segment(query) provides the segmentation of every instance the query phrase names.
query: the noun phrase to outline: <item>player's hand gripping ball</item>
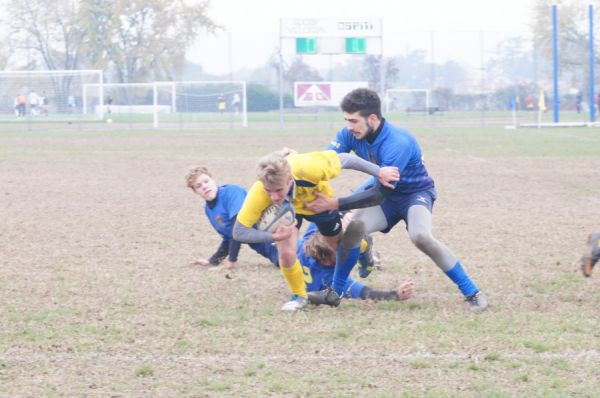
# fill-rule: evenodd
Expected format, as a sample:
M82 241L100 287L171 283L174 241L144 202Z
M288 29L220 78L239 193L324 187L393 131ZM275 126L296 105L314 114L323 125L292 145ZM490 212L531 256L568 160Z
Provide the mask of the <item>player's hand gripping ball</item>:
M285 202L279 206L274 204L266 208L263 212L257 224L257 229L263 231L274 232L282 220L288 225L292 224L295 219L295 212L292 205L288 202Z

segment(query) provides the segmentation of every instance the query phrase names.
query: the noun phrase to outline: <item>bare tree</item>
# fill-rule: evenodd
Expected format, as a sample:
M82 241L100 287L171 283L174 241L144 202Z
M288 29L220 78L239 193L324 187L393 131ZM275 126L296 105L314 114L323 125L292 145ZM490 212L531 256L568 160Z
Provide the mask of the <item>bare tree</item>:
M206 1L190 6L183 0L82 0L83 23L89 33L89 53L94 65L113 70L119 82L133 82L151 79L170 79L173 72L183 66L186 51L201 32L213 33L220 28L207 15L210 2Z
M13 0L9 2L5 0L6 16L3 21L9 32L9 37L18 53L14 56L27 69L80 69L85 68L108 69L114 72L119 82L132 82L153 79L169 79L174 71L183 65L186 51L201 32L213 33L221 28L208 17L209 0L188 5L185 0Z
M29 69L45 68L50 70L63 69L79 69L85 49L84 43L86 36L86 31L79 22L79 9L74 1L40 0L12 0L3 6L11 12L4 13L3 23L7 27L9 39L15 47L14 60Z

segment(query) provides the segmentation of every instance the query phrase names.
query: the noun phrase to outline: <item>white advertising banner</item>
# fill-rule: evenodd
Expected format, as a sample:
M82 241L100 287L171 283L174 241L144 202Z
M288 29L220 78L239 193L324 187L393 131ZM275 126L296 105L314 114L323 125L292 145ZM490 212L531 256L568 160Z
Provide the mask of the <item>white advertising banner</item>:
M382 33L382 20L379 18L370 18L365 18L326 19L310 18L299 18L281 19L281 37L358 37L381 37Z
M322 106L329 106L338 107L341 101L346 94L356 88L368 88L368 82L349 82L345 81L339 82L324 82L294 82L294 105L297 107Z

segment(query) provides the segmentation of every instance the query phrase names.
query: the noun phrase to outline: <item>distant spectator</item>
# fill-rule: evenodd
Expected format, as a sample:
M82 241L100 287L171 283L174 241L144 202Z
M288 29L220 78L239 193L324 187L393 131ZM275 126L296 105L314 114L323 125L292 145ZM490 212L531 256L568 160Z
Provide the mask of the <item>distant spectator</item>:
M16 97L15 103L16 101L17 116L22 117L24 117L26 112L26 98L24 95L20 94Z
M525 98L524 100L525 104L525 108L528 110L533 110L534 108L534 99L532 95L530 94L528 94Z
M74 109L76 106L76 100L74 96L73 95L69 95L67 99L67 105L69 109L74 110Z
M107 107L106 107L108 115L112 113L111 106L113 102L113 98L111 94L109 94L106 100Z
M582 110L582 106L583 96L580 90L578 92L575 99L576 110L578 114L580 114Z
M217 108L220 113L224 113L224 112L226 109L226 101L223 95L219 95L218 99L217 100Z
M41 115L48 115L48 108L49 102L45 92L44 90L41 95L38 98L38 104L40 111Z
M31 90L27 98L28 100L29 105L30 109L30 113L31 115L35 115L39 113L38 108L38 96L35 92L34 90Z
M240 96L238 93L234 93L233 96L231 103L232 107L233 110L236 115L239 113L240 109L241 101Z

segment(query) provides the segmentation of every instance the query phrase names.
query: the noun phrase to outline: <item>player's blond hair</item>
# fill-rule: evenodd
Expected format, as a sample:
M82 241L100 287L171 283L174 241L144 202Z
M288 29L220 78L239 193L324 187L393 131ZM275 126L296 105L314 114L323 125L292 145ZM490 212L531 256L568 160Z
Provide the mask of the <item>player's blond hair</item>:
M194 190L193 186L195 181L198 176L204 174L212 178L212 175L206 166L195 166L188 171L185 178L186 180L187 187L188 187L193 190Z
M285 156L287 155L280 151L276 151L260 159L257 166L257 178L265 185L276 185L286 181L291 177L291 168Z

